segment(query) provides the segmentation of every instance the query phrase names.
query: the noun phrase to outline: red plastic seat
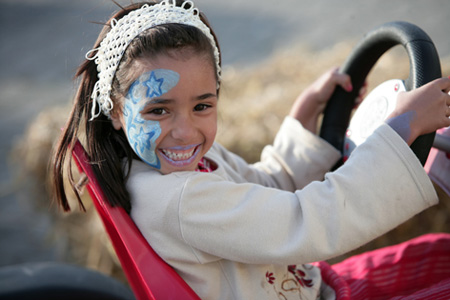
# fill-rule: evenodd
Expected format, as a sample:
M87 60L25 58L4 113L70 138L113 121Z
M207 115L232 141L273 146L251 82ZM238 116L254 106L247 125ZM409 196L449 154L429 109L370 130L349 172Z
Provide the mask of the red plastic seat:
M85 173L88 178L87 189L108 233L126 276L135 295L138 300L161 299L200 299L195 293L173 269L156 254L124 209L120 207L111 207L107 201L101 188L90 165L89 158L85 150L79 141L77 141L72 154L81 173Z

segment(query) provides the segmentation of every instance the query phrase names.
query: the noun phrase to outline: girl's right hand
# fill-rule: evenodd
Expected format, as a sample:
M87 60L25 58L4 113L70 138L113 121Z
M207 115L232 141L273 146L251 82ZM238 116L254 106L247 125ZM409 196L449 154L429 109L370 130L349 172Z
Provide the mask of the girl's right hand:
M319 116L324 110L337 85L340 86L349 93L353 89L350 76L339 71L338 67L330 69L308 87L305 91L298 96L290 112L290 116L299 120L303 127L316 134L317 129L317 123ZM362 100L358 99L355 104L359 104ZM360 93L360 94L365 92L365 86Z
M408 92L404 92L398 95L396 107L394 111L388 117L386 123L390 125L410 146L414 140L421 135L429 133L441 128L450 126L450 94L450 78L439 78L417 89Z

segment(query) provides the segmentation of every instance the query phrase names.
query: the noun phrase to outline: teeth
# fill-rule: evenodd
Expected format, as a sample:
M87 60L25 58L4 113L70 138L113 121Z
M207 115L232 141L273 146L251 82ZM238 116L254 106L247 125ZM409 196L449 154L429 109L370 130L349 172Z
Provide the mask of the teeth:
M195 148L194 148L188 152L184 153L177 153L167 150L162 150L165 155L174 161L183 160L189 159L193 155Z

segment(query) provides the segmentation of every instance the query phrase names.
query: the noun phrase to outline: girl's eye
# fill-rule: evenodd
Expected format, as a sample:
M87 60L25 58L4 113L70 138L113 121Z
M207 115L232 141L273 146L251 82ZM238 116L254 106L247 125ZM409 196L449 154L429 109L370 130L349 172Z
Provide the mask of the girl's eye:
M168 113L164 110L166 109L160 108L154 108L156 109L149 110L147 113L147 114L162 115Z
M194 111L203 111L209 108L210 106L211 108L211 105L203 104L199 104L194 107Z

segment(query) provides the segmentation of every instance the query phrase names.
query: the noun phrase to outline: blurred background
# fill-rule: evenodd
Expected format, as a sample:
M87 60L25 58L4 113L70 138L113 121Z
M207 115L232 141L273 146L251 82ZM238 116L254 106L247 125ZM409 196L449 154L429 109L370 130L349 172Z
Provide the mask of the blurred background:
M39 261L64 261L79 264L121 278L122 274L93 208L86 213L79 213L75 205L72 214L63 214L52 204L46 189L47 166L53 144L63 126L77 84L72 79L78 65L83 61L85 53L90 50L101 28L92 22L105 22L117 7L111 0L0 0L0 243L0 266ZM340 0L280 0L271 2L251 0L196 0L196 5L206 13L219 38L222 50L224 83L221 98L220 132L218 140L251 162L256 160L263 145L270 143L284 115L299 92L327 69L342 64L354 45L366 32L385 22L399 20L412 22L426 31L434 42L441 57L443 75L450 75L449 15L450 1L392 0L363 1ZM450 232L449 210L450 202L442 193L443 202L438 206L369 245L362 250L399 242L422 233L437 231ZM401 50L395 49L381 59L369 79L369 89L378 83L391 78L406 78L408 74L408 60ZM127 5L129 1L117 0L122 5Z

